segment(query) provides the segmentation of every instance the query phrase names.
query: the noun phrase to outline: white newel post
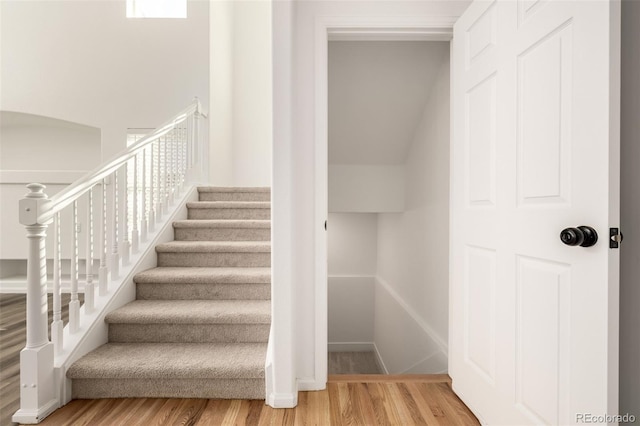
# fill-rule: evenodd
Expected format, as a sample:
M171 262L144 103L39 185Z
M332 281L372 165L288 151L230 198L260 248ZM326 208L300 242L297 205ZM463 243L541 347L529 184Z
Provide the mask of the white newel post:
M26 345L20 355L20 408L13 416L13 422L33 424L37 423L58 407L54 383L54 345L48 338L47 314L46 263L45 239L47 227L50 221L41 224L37 218L45 210L49 200L44 193L45 185L32 183L26 186L30 191L19 203L19 222L26 227L28 242L27 297L27 326Z

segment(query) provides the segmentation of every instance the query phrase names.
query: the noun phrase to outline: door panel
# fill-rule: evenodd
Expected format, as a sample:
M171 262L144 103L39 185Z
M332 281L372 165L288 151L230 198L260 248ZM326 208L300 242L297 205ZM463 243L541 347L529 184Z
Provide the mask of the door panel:
M495 0L473 2L455 26L452 53L452 180L450 370L454 389L485 424L576 424L578 413L617 413L617 283L618 252L608 248L608 227L618 227L619 184L618 121L619 4L614 1ZM599 232L600 242L589 248L565 246L558 237L561 229L589 224Z

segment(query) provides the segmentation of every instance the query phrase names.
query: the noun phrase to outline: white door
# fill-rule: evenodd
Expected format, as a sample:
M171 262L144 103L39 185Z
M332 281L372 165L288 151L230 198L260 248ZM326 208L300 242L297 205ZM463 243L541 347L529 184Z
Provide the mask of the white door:
M619 3L612 1L499 0L474 2L455 25L452 53L453 78L452 209L450 369L454 390L485 424L584 424L587 415L617 414L618 312L618 249L609 249L609 227L618 227L619 183ZM583 225L594 227L600 238L593 247L567 246L558 237L563 229Z

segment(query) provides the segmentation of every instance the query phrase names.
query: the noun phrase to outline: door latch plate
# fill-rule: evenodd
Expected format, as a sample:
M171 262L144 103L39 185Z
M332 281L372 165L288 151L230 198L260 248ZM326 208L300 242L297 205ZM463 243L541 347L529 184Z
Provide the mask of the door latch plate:
M622 234L619 230L619 228L610 228L610 235L609 246L611 249L615 249L619 248L619 246L623 239L623 235Z

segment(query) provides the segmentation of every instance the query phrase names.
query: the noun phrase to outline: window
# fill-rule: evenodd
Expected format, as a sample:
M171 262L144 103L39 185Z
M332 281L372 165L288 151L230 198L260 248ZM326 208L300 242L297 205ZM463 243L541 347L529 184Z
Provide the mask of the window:
M187 0L126 0L127 10L127 18L187 18Z

